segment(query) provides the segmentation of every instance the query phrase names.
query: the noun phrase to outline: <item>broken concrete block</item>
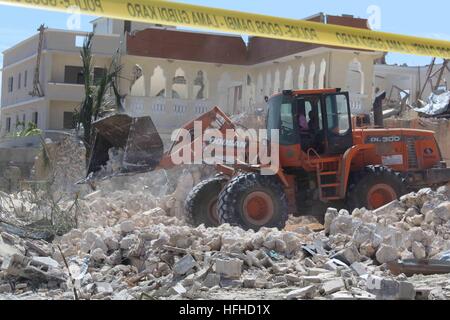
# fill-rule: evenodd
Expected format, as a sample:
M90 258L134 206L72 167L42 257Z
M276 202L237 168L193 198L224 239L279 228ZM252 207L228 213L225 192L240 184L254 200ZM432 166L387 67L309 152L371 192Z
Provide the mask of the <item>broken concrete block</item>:
M106 256L104 252L101 248L97 248L91 252L91 258L95 261L97 262L102 261L106 259Z
M329 234L330 232L330 227L332 222L338 215L338 210L334 208L328 208L325 214L324 221L324 228L325 234Z
M334 292L331 296L331 299L334 300L354 300L353 294L351 292L347 291L340 291L335 293Z
M106 282L97 282L95 283L96 291L97 293L108 294L112 294L114 290L110 283Z
M130 250L132 247L138 240L137 236L133 234L129 234L120 241L120 248L124 250Z
M316 265L310 258L306 258L304 261L304 265L309 268L317 267L316 266Z
M329 260L324 264L324 266L323 267L328 270L331 271L335 271L341 268L348 269L348 265L340 260L334 258Z
M395 222L399 221L399 216L403 216L405 211L405 208L401 202L397 200L395 200L373 211L374 214L379 217L382 216L388 216L394 219Z
M344 287L345 289L345 284L343 280L339 278L340 279L331 280L324 283L323 282L322 289L326 295L329 295L342 290Z
M301 282L301 278L293 274L287 274L286 273L285 278L288 282L294 283L298 283Z
M343 234L348 235L352 235L353 229L353 221L351 216L349 215L338 215L332 222L330 226L330 235Z
M376 258L378 262L382 264L385 263L395 261L398 259L399 255L398 251L394 247L384 244L382 244L379 248L376 253Z
M4 257L11 256L15 254L20 254L20 251L15 247L7 244L2 241L0 237L0 257Z
M312 285L299 289L294 290L289 292L286 297L287 300L304 299L312 299L317 294L317 290L316 286Z
M360 276L364 275L368 273L366 265L360 262L355 262L349 266L353 270Z
M382 278L377 276L369 275L366 282L367 290L369 292L376 295L378 300L413 300L415 297L415 290L413 284L405 281L397 281L393 279Z
M186 293L187 291L185 287L180 283L177 283L176 285L171 288L171 293L177 295L182 295Z
M248 278L244 278L243 283L244 288L255 288L256 284L256 278L254 277L246 277Z
M176 262L173 268L174 273L178 275L182 275L185 274L194 268L197 264L194 258L189 254L188 254Z
M38 263L44 265L48 267L55 268L60 268L61 266L57 261L49 257L33 257L32 260L33 262Z
M350 244L350 245L343 249L333 256L333 258L340 260L349 265L355 262L361 261L362 257L359 252L355 244Z
M413 254L416 259L422 259L426 258L426 250L422 243L415 241L413 241L411 249Z
M356 300L376 300L376 295L370 293L364 290L362 290L358 288L353 288L352 287L351 292Z
M422 215L416 215L411 218L411 223L415 226L421 226L424 221L424 216Z
M239 288L243 286L243 281L234 279L221 279L220 282L220 287L225 288Z
M433 211L434 214L441 219L445 221L446 221L450 220L450 201L446 201L438 205Z
M125 220L120 224L120 228L121 232L127 234L125 233L130 233L134 231L135 229L135 225L133 221L129 220Z
M204 281L203 282L203 286L210 288L221 285L220 284L220 282L221 278L219 274L210 272L212 273L208 273Z
M368 241L360 245L359 251L361 255L366 256L364 257L372 258L375 256L376 250L371 242Z
M242 260L236 259L226 259L228 260L221 259L217 259L215 262L215 269L217 273L221 275L225 278L237 279L240 278L242 270L242 264L243 264Z
M0 285L0 294L8 293L12 293L12 289L10 285L11 284L4 284Z

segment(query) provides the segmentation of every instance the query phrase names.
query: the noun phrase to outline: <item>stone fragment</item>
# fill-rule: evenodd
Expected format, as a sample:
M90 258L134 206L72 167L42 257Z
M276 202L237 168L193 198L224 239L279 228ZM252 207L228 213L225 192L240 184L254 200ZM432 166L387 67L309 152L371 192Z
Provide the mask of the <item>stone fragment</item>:
M304 288L294 290L289 292L286 297L287 300L304 299L312 299L317 293L317 289L315 285L309 285L311 286L303 287Z
M385 263L395 261L399 258L399 252L394 247L384 244L382 244L379 248L376 253L376 258L378 262L382 264Z
M366 287L367 285L367 291L373 294L375 294L378 300L413 300L415 297L415 291L414 286L412 283L404 281L399 281L392 279L384 278L371 275L367 278Z
M328 295L332 294L339 291L344 288L345 288L345 284L343 280L339 278L340 279L331 280L324 283L323 282L322 288L325 294Z
M426 258L426 250L422 243L415 241L414 241L411 248L415 258L418 259L422 259Z
M95 285L96 285L96 289L97 293L112 294L114 290L110 283L106 282L96 282Z
M194 258L189 254L187 255L186 255L182 258L177 261L177 262L173 267L173 272L178 275L183 275L185 274L194 268L197 264Z
M330 227L332 223L332 222L338 215L338 210L334 208L328 208L325 214L324 221L324 228L325 234L329 234L330 232Z
M120 227L121 232L127 234L125 233L130 233L134 231L135 229L135 225L133 221L129 220L124 220L126 221L121 222Z
M215 267L216 272L225 278L236 279L240 278L242 270L242 264L243 264L242 260L236 259L226 259L228 260L221 259L217 259L215 262Z
M366 275L368 273L366 265L360 262L355 262L350 265L350 268L353 270L360 276Z
M187 291L185 287L180 283L177 283L176 285L171 288L172 294L181 295L185 294Z
M203 286L210 288L220 285L220 282L221 278L219 274L210 272L212 273L208 273L204 281L203 282Z

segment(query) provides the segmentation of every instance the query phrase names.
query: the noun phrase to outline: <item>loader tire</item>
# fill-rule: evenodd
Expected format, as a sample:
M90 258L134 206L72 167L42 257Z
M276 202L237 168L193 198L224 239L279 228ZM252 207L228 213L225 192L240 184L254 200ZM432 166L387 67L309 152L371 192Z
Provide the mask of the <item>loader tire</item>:
M347 207L351 210L358 208L365 208L371 210L376 209L394 200L399 198L403 195L408 193L405 179L398 173L387 167L378 165L372 165L364 168L364 170L360 172L352 174L350 178L347 196Z
M222 223L227 223L234 226L238 226L246 230L252 229L256 231L263 227L284 229L288 216L288 207L286 195L283 186L276 176L265 176L255 173L246 173L234 177L226 186L219 195L218 207L219 221Z
M228 180L226 177L214 177L201 182L192 189L188 195L185 202L185 210L186 214L185 218L187 223L193 226L197 226L203 224L207 227L214 227L219 225L219 221L217 211L217 201L219 193Z

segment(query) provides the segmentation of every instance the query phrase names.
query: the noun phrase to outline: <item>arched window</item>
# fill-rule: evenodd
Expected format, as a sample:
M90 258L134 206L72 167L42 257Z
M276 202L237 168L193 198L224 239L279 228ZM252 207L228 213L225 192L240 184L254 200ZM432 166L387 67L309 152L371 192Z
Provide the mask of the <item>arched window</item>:
M319 89L323 89L325 85L326 79L325 79L327 63L325 59L322 59L320 66L319 76L318 83L318 87Z
M157 66L154 70L150 80L150 96L155 97L165 97L166 93L166 78L165 78L163 69L159 66Z
M362 70L362 66L360 62L357 58L354 58L350 63L347 72L347 79L346 83L347 85L347 89L350 93L363 95L365 90L364 91L365 86L364 79L364 74Z
M298 84L298 89L304 89L305 87L304 82L305 84L305 77L306 69L303 63L302 63L299 69Z
M172 98L177 99L187 99L188 97L187 81L185 75L184 71L180 68L178 68L175 73L175 75L173 79L172 80Z
M196 75L196 78L194 79L193 92L193 97L198 100L205 99L209 98L208 97L208 84L206 74L203 70L199 70Z
M274 87L273 85L274 90L273 93L277 93L281 92L281 87L280 72L278 68L275 72Z
M314 89L314 82L315 76L316 66L314 62L315 61L312 61L309 69L308 82L308 89Z
M294 88L293 79L293 70L291 66L290 65L286 71L283 88L285 90L291 90Z
M145 79L144 73L142 67L136 64L133 68L132 75L132 81L130 91L130 95L133 96L146 96Z

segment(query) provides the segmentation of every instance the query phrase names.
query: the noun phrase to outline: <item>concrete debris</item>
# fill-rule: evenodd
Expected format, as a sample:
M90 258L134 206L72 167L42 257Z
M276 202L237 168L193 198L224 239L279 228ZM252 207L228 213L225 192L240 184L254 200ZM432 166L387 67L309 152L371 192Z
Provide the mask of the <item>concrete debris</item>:
M13 299L24 293L31 299L74 299L74 289L80 299L125 300L146 298L157 299L229 299L230 295L256 298L358 300L391 299L450 299L450 282L438 275L406 277L402 275L394 276L385 265L400 259L443 259L450 250L450 187L442 187L437 190L425 189L405 196L377 210L355 209L351 214L347 210L327 209L323 227L310 217L291 217L285 230L263 228L257 232L227 225L212 228L188 226L183 220L182 203L190 185L211 174L207 169L198 167L191 169L181 168L174 171L145 173L131 177L114 177L108 183L100 182L95 192L83 194L78 200L79 213L77 226L64 234L56 236L52 243L28 238L0 229L0 299ZM15 201L15 211L1 211L1 218L15 225L26 226L25 217L38 216L34 203L14 194L7 195ZM75 203L68 200L64 205L70 207Z

